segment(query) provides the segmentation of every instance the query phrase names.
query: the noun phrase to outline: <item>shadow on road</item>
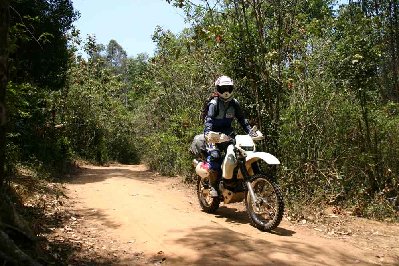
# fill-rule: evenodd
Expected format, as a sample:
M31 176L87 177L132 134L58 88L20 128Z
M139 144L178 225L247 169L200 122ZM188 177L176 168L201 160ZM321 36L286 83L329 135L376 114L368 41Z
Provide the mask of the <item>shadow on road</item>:
M106 168L102 167L82 167L78 170L78 174L62 179L63 182L71 184L83 184L99 182L105 181L106 179L118 177L131 179L130 178L137 180L144 181L148 183L155 183L159 181L167 179L167 177L161 176L149 170L142 165L125 165L121 166L117 165L118 166L110 166Z
M249 227L250 225L250 220L246 211L247 210L240 210L234 207L226 206L221 206L216 212L213 216L219 219L224 219L226 223L227 222L233 224L248 224ZM285 229L281 227L279 227L269 233L271 233L280 236L293 236L296 232L291 230Z
M176 240L174 244L179 245L183 248L188 248L199 253L195 258L191 257L184 257L168 258L167 261L171 265L236 265L237 262L246 262L242 265L292 265L292 261L301 262L300 265L346 265L350 264L367 265L372 265L348 254L334 249L320 246L318 243L305 243L294 240L287 241L280 239L278 241L253 238L247 235L235 232L227 228L218 228L207 226L194 228L192 231L180 239ZM329 262L321 260L320 257L332 258Z
M277 227L277 228L270 232L270 233L280 236L292 236L297 232L290 230L280 227Z
M95 236L98 229L94 226L81 228L83 220L97 221L106 227L115 228L119 227L119 225L111 221L110 218L101 211L93 209L65 209L59 204L53 206L51 202L46 207L34 206L25 209L25 215L29 215L32 220L33 226L38 236L38 247L41 253L40 260L43 265L111 265L116 261L111 251L99 249L100 244L96 241ZM84 231L94 237L83 239L80 231Z
M250 221L247 215L246 211L241 211L236 208L232 207L224 206L222 206L216 211L215 216L216 218L225 219L226 222L234 224L248 224L251 222Z

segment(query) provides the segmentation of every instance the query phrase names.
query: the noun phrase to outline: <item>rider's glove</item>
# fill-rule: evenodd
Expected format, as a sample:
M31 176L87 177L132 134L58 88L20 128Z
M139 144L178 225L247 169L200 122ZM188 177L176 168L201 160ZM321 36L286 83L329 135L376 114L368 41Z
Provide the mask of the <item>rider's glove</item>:
M251 129L248 134L249 134L249 136L253 137L257 137L258 135L256 131Z

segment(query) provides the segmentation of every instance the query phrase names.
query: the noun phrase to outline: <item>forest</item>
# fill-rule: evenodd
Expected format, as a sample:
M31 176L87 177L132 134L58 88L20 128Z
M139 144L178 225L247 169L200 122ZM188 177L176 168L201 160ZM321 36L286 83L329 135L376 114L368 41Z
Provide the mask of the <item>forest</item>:
M183 11L190 26L177 34L160 27L155 28L152 38L157 48L153 56L144 53L130 57L116 39L106 44L98 43L93 36L82 36L72 23L80 17L71 0L0 0L0 153L0 259L18 256L35 265L21 250L7 252L11 238L6 229L22 230L12 203L17 201L12 183L22 170L32 172L40 179L47 180L59 178L73 169L75 162L81 160L100 165L116 162L127 164L143 163L163 175L180 176L185 183L193 179L192 157L189 147L193 137L204 130L200 115L203 103L214 90L214 80L221 75L229 75L235 82L235 93L252 125L256 125L267 136L259 148L277 156L282 161L277 174L289 212L300 217L304 211L317 211L320 206L331 205L352 211L353 215L378 220L399 222L399 0L351 0L343 5L331 0L165 0Z

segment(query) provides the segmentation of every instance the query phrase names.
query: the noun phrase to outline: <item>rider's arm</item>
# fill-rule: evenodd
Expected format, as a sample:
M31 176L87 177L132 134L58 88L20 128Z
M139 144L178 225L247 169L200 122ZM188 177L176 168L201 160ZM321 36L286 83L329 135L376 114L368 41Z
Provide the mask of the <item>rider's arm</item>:
M211 101L208 105L208 112L205 118L205 124L204 135L205 135L210 131L212 131L214 120L214 119L216 115L217 103L213 101Z
M248 135L251 130L251 127L242 110L239 103L236 99L233 99L234 102L235 100L235 115L237 119L237 120L242 127L244 131L245 131Z

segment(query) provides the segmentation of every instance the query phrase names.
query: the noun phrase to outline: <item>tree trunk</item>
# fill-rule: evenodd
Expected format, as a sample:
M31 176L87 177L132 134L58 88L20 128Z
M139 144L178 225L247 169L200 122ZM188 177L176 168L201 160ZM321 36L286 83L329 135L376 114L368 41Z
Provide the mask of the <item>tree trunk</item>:
M6 126L5 128L6 120L6 113L5 100L6 90L8 79L8 37L9 19L10 15L9 10L9 0L1 0L0 3L0 189L2 188L5 178L5 152Z
M399 71L398 67L399 63L399 55L398 57L399 49L399 30L398 11L399 13L398 6L399 4L397 0L394 0L393 3L393 11L392 9L393 15L392 13L393 19L393 28L394 32L392 34L392 41L394 42L393 46L394 48L394 52L392 56L393 71L392 75L393 77L394 91L395 101L399 103Z
M19 265L36 266L40 266L42 265L34 260L19 248L9 236L1 230L0 231L0 259L1 259L5 261L4 265L9 265L6 263L10 261L11 265Z

